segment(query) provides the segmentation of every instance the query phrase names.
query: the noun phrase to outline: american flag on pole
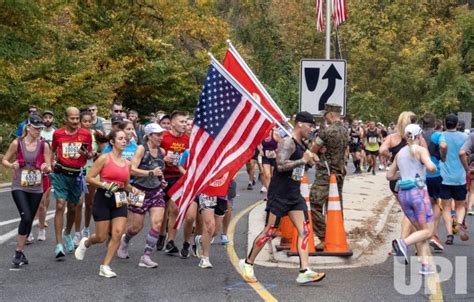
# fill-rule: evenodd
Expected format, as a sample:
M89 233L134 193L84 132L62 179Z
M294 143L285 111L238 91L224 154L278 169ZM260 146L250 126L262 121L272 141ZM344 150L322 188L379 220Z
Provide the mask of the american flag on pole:
M323 10L323 0L316 0L316 20L317 30L318 32L322 32L324 27Z
M273 124L248 98L247 92L220 66L212 63L209 67L207 76L195 114L194 126L191 133L189 146L190 154L188 160L187 171L171 189L168 193L178 206L179 212L175 227L180 228L189 205L198 194L203 193L210 196L225 196L230 182L239 169L251 158L257 146L269 132Z
M334 24L336 27L343 23L347 19L348 15L347 11L346 0L333 0L333 20Z

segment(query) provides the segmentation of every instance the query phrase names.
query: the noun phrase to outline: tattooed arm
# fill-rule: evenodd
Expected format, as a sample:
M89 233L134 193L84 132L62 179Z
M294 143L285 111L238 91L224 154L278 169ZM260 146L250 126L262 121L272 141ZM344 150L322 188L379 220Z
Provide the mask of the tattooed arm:
M289 160L290 156L295 152L296 146L294 140L290 137L285 137L278 145L276 161L277 169L280 172L290 171L294 169L294 168L298 166L304 165L307 163L303 159L295 160Z

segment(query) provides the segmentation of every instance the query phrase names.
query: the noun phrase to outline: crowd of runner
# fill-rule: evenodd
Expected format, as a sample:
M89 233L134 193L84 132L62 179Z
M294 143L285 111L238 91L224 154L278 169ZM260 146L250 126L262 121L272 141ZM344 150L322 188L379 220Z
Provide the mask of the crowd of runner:
M195 255L200 258L199 268L212 268L210 257L211 244L217 235L223 245L231 244L227 236L237 184L232 180L227 197L198 195L187 211L183 226L183 243L178 247L174 226L179 212L176 203L168 197L167 191L186 173L189 143L193 120L187 113L178 110L168 114L161 111L146 117L147 122L143 124L136 110L124 110L120 103L112 103L109 120L98 116L98 108L94 105L81 109L70 107L58 115L48 109L40 113L35 106L30 106L28 118L19 124L17 134L3 158L2 165L13 170L12 195L21 216L13 265L16 269L29 262L23 251L29 242L46 240L46 215L52 194L55 200L54 228L55 236L54 257L60 259L73 252L76 259L82 260L93 245L107 241L107 249L98 274L108 278L117 276L110 266L114 257L129 258L128 248L133 238L143 230L147 213L150 221L143 245L143 256L135 260L141 268L154 268L158 266L153 255L154 249L185 258ZM472 213L473 193L467 199L467 191L472 188L474 133L469 136L456 115L450 114L440 120L430 113L418 118L412 112L402 112L396 125L392 123L387 127L376 121L353 120L351 124L340 121L337 108L326 110L325 119L340 126L341 131L329 132L324 126L316 127L312 116L304 112L295 116L291 134L275 126L260 144L247 164L248 182L243 186L252 191L259 180L262 197L268 201L266 227L256 239L248 257L240 262L242 273L247 282L256 282L252 263L265 242L273 237L280 218L288 214L301 234L298 243L301 269L296 282L301 283L320 281L326 275L309 270L305 242L308 231L306 202L300 198L299 181L306 168L316 165L316 179L312 189L312 211L315 231L320 240L318 251L324 246L324 216L320 187L319 180L336 172L340 191L345 173L361 174L387 170L390 186L405 214L402 226L402 237L393 241L394 253L408 261L408 246L415 245L422 262L421 274L434 272L427 259L429 245L438 252L445 248L437 234L442 217L448 234L444 244L452 246L456 232L463 241L468 239L465 216ZM36 235L31 227L36 216L39 221ZM343 163L337 162L330 152L337 152ZM55 121L64 127L54 129Z

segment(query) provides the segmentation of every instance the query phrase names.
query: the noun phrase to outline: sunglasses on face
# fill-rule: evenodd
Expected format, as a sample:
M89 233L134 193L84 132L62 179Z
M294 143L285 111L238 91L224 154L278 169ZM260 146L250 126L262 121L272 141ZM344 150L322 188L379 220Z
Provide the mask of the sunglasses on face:
M121 113L124 111L122 110L114 110L115 113Z
M92 108L94 109L89 109L90 113L91 112L97 111L97 109Z

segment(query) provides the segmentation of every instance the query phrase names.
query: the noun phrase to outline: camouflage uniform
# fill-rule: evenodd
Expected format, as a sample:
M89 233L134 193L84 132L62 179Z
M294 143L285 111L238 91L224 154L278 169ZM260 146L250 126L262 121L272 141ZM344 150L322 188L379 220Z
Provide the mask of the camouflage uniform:
M342 190L344 178L346 173L345 166L345 151L348 144L347 132L342 123L339 121L330 125L321 131L313 143L323 146L327 149L325 153L318 154L320 160L316 165L316 171L315 180L311 188L310 195L310 200L312 217L314 232L318 238L324 241L326 228L325 217L323 209L327 204L329 189L329 176L326 162L330 170L330 174L335 173L336 175L339 194L341 201L341 209L342 207Z

